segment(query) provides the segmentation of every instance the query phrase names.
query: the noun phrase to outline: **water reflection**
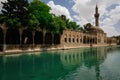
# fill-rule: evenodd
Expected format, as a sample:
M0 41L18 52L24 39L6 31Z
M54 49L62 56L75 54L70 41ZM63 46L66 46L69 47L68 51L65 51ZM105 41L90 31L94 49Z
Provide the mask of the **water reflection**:
M86 77L83 78L81 77L85 75L83 74L89 74L87 73L86 73L84 69L88 69L89 72L90 70L92 74L93 71L93 74L89 75L89 79L87 80L102 80L101 72L100 70L100 66L105 60L107 56L107 53L111 50L111 51L113 50L109 48L107 47L100 47L98 48L85 48L69 50L65 50L48 52L43 52L35 54L24 54L15 56L0 56L0 80L77 80L82 79L80 80L85 80ZM117 48L112 49L114 50ZM75 75L72 74L76 73L75 74ZM82 75L81 73L82 71Z
M74 67L78 67L79 65L79 67L83 65L84 65L89 68L92 68L94 66L95 67L96 79L96 80L100 80L101 79L100 74L100 68L99 67L102 62L103 62L106 57L106 53L107 49L106 47L102 47L98 48L89 48L78 50L72 50L64 51L63 54L59 54L61 55L61 61L65 69L70 69Z

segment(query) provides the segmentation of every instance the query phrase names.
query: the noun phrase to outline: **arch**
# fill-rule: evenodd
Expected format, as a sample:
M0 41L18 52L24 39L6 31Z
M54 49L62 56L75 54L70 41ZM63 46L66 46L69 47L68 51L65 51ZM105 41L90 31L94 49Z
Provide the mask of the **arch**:
M79 41L80 41L81 44L82 42L82 38L81 37Z
M32 44L33 43L32 36L33 36L31 31L27 29L23 31L22 36L22 44Z
M76 40L77 44L79 41L78 37Z
M87 37L87 44L91 43L90 42L90 37Z
M45 35L45 44L52 44L52 34L49 32L48 31Z
M60 34L54 34L54 44L60 44Z
M34 40L35 44L43 44L43 32L39 31L36 31L35 33Z
M84 36L83 39L83 43L86 44L86 36Z
M97 44L97 37L95 37L95 44Z
M3 31L0 27L0 51L3 51L3 34L4 36Z
M8 29L6 33L6 44L20 44L20 37L19 30L17 29Z

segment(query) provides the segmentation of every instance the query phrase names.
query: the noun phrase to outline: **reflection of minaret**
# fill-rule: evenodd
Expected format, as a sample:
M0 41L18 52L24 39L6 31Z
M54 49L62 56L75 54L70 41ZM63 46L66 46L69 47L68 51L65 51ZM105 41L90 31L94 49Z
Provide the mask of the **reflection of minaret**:
M94 17L95 15L95 26L99 26L99 15L98 10L98 6L96 4L95 12Z
M101 80L100 71L99 63L96 63L95 70L96 74L96 78L97 80Z

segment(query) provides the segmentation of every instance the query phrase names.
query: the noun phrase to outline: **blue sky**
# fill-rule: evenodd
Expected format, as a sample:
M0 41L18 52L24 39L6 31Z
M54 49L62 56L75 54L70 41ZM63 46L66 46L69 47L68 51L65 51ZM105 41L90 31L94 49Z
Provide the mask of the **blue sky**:
M120 0L40 0L46 3L47 5L51 7L51 9L50 13L53 13L57 15L62 15L62 14L66 15L69 19L74 21L78 23L77 24L81 25L81 26L89 22L94 25L95 23L94 16L96 3L98 5L99 9L100 16L99 23L100 21L100 25L99 27L103 29L107 35L108 36L120 35ZM6 1L4 0L0 0L1 1ZM0 6L1 7L2 7L1 3ZM28 0L31 1L33 0Z

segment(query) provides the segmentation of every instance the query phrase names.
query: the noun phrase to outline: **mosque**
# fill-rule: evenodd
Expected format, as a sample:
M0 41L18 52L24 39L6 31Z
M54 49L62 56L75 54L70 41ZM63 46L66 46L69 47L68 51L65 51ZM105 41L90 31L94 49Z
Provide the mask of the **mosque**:
M95 16L94 14L95 20L95 26L92 26L92 25L85 28L89 31L85 32L83 32L72 30L65 30L64 29L63 34L52 34L52 32L44 30L38 30L33 33L33 32L26 29L21 28L17 30L18 29L10 29L6 27L5 28L5 24L1 24L0 27L0 51L15 50L25 50L32 49L30 50L36 49L40 50L45 49L57 49L74 48L88 46L88 47L97 46L102 46L117 45L117 40L114 38L107 38L107 36L105 32L99 27L99 14L97 4L95 10Z
M96 5L94 17L95 17L95 26L91 26L93 25L87 27L88 32L83 33L83 32L69 30L65 30L64 33L61 38L61 44L65 46L81 46L79 45L84 46L89 46L87 45L94 46L99 46L112 45L116 45L117 41L115 38L107 38L107 34L105 33L104 32L99 26L99 17L98 6Z

